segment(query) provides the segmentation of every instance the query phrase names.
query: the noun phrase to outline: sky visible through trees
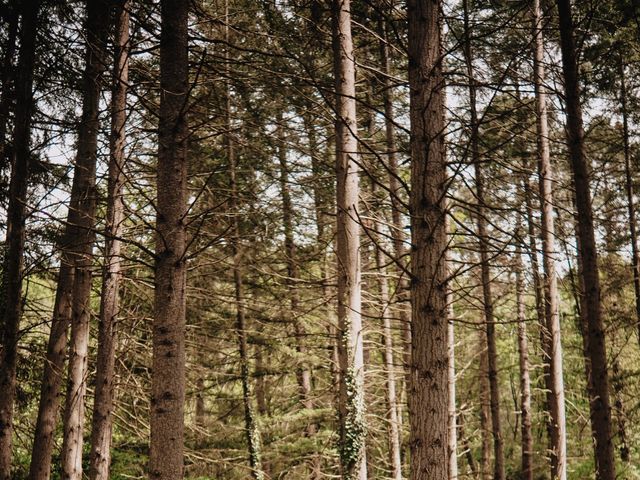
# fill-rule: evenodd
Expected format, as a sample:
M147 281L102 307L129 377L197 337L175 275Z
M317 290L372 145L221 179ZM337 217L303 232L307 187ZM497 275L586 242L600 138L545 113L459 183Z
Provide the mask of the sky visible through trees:
M640 260L637 218L640 147L640 7L634 1L502 0L1 0L0 5L0 451L0 480L213 479L607 480L640 478Z

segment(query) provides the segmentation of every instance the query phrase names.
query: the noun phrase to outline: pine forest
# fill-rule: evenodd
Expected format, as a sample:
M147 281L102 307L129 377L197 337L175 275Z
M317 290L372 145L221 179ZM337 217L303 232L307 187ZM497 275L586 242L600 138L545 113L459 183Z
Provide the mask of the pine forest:
M640 97L640 1L631 0L0 0L0 480L640 480Z

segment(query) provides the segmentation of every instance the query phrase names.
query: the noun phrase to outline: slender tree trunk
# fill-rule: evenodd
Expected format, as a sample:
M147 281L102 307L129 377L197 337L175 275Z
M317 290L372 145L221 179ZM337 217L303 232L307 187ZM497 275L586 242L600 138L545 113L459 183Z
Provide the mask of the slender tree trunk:
M112 421L114 388L116 337L116 325L119 312L119 289L121 273L121 243L119 239L122 235L124 211L123 196L125 153L126 104L128 76L129 36L129 0L119 0L116 5L115 18L115 47L111 112L110 158L108 175L107 212L105 232L105 259L103 275L96 368L96 382L92 426L89 479L94 480L108 480L111 455Z
M581 265L580 275L582 280L581 311L585 328L585 356L591 365L591 374L588 379L590 402L590 414L596 464L596 476L598 480L612 480L616 477L615 473L614 452L611 430L611 412L609 398L609 380L604 330L601 311L601 296L597 253L589 179L589 169L584 148L584 135L577 62L570 3L570 0L558 0L559 21L567 119L567 137L575 190L577 211L579 254Z
M476 87L472 63L471 32L469 21L468 0L463 0L465 35L465 56L469 86L470 115L470 130L471 156L475 171L477 207L477 224L480 256L481 278L483 297L485 327L487 346L487 354L491 417L494 448L494 480L501 480L505 479L503 444L500 413L500 396L497 363L497 351L495 333L495 319L493 311L493 301L491 289L491 281L489 261L489 244L486 223L486 212L484 176L484 171L479 149L479 124L476 106Z
M444 145L445 124L444 119L444 78L442 70L441 25L441 2L429 0L409 0L407 4L411 135L411 158L412 162L410 207L412 240L411 262L412 338L411 381L408 395L411 438L411 479L447 480L449 475L448 442L448 355L447 273L446 256L447 243L445 194L447 181Z
M456 381L455 358L455 332L454 328L455 316L453 306L453 296L449 288L447 297L448 319L448 328L447 332L448 344L448 391L449 397L448 402L448 415L449 413L448 426L449 430L448 437L449 480L458 480L457 447L457 419L456 396Z
M12 164L7 215L6 253L3 269L0 314L1 337L0 348L0 435L0 480L7 480L11 479L13 416L16 387L17 351L19 336L19 327L22 314L22 290L27 192L30 173L30 143L33 106L33 77L35 62L37 19L40 4L40 0L25 0L22 5L21 43L19 57L16 86L16 110L13 143Z
M533 443L531 409L531 392L528 353L528 344L526 322L525 288L524 286L522 252L519 242L516 248L516 287L518 323L518 342L520 377L520 400L521 422L521 448L522 452L521 463L521 480L533 480Z
M621 57L619 66L620 72L620 97L623 121L623 140L625 164L625 184L629 221L630 236L632 255L632 264L636 313L636 319L638 331L638 338L640 342L640 255L638 251L638 242L636 212L635 210L633 173L631 163L631 150L629 140L629 127L626 83L625 66Z
M187 109L189 85L188 70L188 15L190 3L179 0L161 0L160 86L161 90L158 142L156 248L152 378L151 431L149 470L149 479L175 480L183 478L185 372L186 251L187 179L187 148L188 136Z
M566 429L562 351L559 312L559 297L555 264L555 231L553 215L553 175L550 157L547 103L547 92L545 86L543 23L540 0L534 0L534 27L535 41L534 64L534 82L536 101L537 144L541 218L542 249L546 331L548 338L544 345L547 349L546 354L549 361L549 385L550 389L549 402L551 420L552 478L560 480L566 480L567 474Z
M338 311L340 379L339 411L340 423L340 453L342 474L343 478L363 480L367 479L365 445L366 429L365 420L363 334L361 314L361 288L360 227L358 222L359 178L355 89L355 63L351 30L350 0L332 0L334 71L336 95L335 105L336 113L337 239L338 283Z
M9 122L9 116L11 104L11 97L14 71L13 64L15 54L19 20L19 10L17 1L13 0L9 2L8 13L7 39L4 45L4 51L1 75L0 79L2 86L0 92L0 161L5 161L9 160L10 154L8 147L7 136L7 126Z
M73 325L72 336L69 347L70 360L64 421L64 437L62 459L63 474L65 478L80 479L82 472L81 463L86 375L92 252L95 235L94 231L96 202L95 187L99 107L107 32L108 4L103 1L87 2L87 30L86 64L83 79L83 113L78 136L78 148L68 216L62 248L62 256L52 323L44 371L29 479L49 479L55 426L59 403L58 394L61 382L65 356L66 334L69 324Z
M296 350L301 360L307 355L307 349L304 343L305 337L305 330L300 319L298 318L300 301L296 283L299 277L297 258L297 251L293 233L294 224L293 219L293 209L290 191L285 132L284 125L278 125L278 157L280 169L280 178L281 196L283 211L284 245L287 269L287 285L289 292L292 320L295 328ZM297 372L297 378L299 390L300 402L303 408L309 410L313 409L313 403L311 397L312 380L309 365L301 365ZM306 426L305 434L310 437L316 433L316 427L313 423ZM280 122L284 121L280 118Z

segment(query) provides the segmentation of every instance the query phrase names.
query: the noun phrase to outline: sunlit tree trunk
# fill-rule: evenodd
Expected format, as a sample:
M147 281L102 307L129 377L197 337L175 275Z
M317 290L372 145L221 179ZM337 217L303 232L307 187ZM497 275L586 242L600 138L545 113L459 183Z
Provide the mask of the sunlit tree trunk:
M350 0L332 0L334 69L336 96L335 102L336 120L337 236L338 290L338 346L340 369L339 415L340 419L340 453L342 474L343 478L363 480L367 478L365 441L366 431L365 423L363 334L361 312L361 286L360 227L358 217L359 191L359 179L355 84L355 63L351 30Z

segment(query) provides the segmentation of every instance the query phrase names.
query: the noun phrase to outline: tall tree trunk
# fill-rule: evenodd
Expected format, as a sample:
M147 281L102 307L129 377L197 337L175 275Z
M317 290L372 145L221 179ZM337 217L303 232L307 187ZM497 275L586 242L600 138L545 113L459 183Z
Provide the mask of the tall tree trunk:
M86 32L87 37L85 70L83 76L83 112L78 135L78 148L68 215L62 247L62 256L57 288L53 322L51 328L44 371L29 479L49 479L55 426L59 403L58 394L62 378L62 370L64 365L67 328L71 324L73 328L69 348L70 361L65 408L62 465L65 478L79 479L82 474L82 447L84 411L84 398L86 390L87 354L89 327L92 252L95 235L94 231L96 203L95 181L96 177L97 142L99 127L99 103L104 69L107 32L108 4L104 1L88 1L87 6Z
M520 371L520 400L521 422L521 480L533 480L533 443L531 409L531 392L528 353L528 344L526 322L525 288L524 286L522 253L520 243L517 244L516 251L516 290L518 338L519 365Z
M285 133L285 125L278 125L278 156L280 171L280 182L283 213L284 242L287 270L287 287L289 292L292 321L294 325L296 342L296 349L300 361L307 356L307 349L304 343L305 331L300 319L298 318L300 301L296 283L299 278L297 258L297 252L294 235L293 209L290 190ZM313 409L311 394L312 383L311 370L308 365L303 364L297 370L297 378L299 390L300 402L303 408L309 410ZM316 425L308 424L305 430L307 437L316 434ZM281 124L284 119L279 118Z
M338 295L338 343L340 370L339 416L340 420L340 453L342 474L343 478L363 480L367 479L365 444L366 430L365 421L363 335L361 312L361 288L360 227L358 221L359 179L355 85L355 63L351 30L350 0L332 0L334 69L336 97L335 102L336 122L337 229Z
M108 480L111 454L112 425L117 318L119 313L119 289L121 273L121 243L119 239L122 235L124 214L123 194L125 157L126 102L128 82L129 34L129 0L118 0L116 4L115 19L115 45L111 111L110 156L108 175L107 210L105 232L105 258L103 272L96 367L96 381L92 426L89 480Z
M477 207L477 221L484 314L487 349L488 375L490 390L490 404L494 450L494 480L501 480L505 479L503 444L500 413L500 394L498 378L496 338L495 337L495 321L491 288L491 280L489 260L489 243L486 222L486 213L484 171L479 149L479 124L476 106L476 86L473 68L473 61L471 43L471 31L469 21L468 0L463 0L465 40L464 50L469 86L470 116L470 130L471 158L475 171Z
M9 160L10 153L8 148L7 135L7 126L9 122L9 116L10 112L14 70L13 63L15 54L19 20L19 10L17 0L9 1L8 14L7 38L4 47L4 51L2 67L0 75L1 86L0 93L0 161L4 161Z
M609 380L605 340L601 308L601 297L597 251L595 238L588 165L584 147L584 135L577 62L571 13L570 0L558 0L559 21L567 119L567 138L576 197L579 253L581 264L580 276L582 281L581 309L582 321L585 327L585 356L591 365L591 373L588 379L590 402L590 415L596 464L596 476L598 480L614 480L615 474L614 451L611 432L611 413L609 397Z
M37 19L40 4L40 0L25 0L22 5L21 42L16 83L16 111L13 144L12 164L7 217L6 254L4 260L2 280L2 297L0 307L0 390L2 394L0 398L0 480L9 480L11 476L14 402L16 390L17 349L19 337L19 327L22 314L22 290L27 192L30 173L30 142L33 105L33 77L35 62Z
M457 419L456 396L456 381L455 358L455 331L454 327L455 317L453 306L453 296L451 290L448 289L447 301L448 315L448 327L447 331L448 345L448 392L449 396L448 401L448 430L448 447L449 469L449 480L458 480L457 448Z
M411 136L411 158L412 162L410 207L412 239L411 261L412 339L411 380L408 397L411 437L411 479L447 480L449 475L448 442L448 337L446 249L447 245L445 193L447 180L444 144L445 125L444 110L444 78L442 70L441 41L441 2L429 0L411 0L407 1Z
M478 369L479 377L478 382L480 410L480 432L481 440L480 463L480 479L487 480L491 478L491 423L490 400L490 389L488 371L488 362L486 346L486 327L482 323L478 332L478 350L479 354Z
M627 99L627 94L625 66L621 56L619 65L620 75L620 98L623 122L623 139L625 166L625 185L627 200L627 204L629 219L630 239L632 255L632 265L635 299L637 330L638 328L638 338L640 342L640 255L638 251L638 244L637 225L634 196L634 188L633 173L631 163L631 151L629 139L629 125Z
M553 173L550 157L547 103L547 92L545 86L543 23L540 0L534 0L534 30L535 40L534 63L534 82L536 101L537 149L541 214L542 252L544 278L544 299L547 340L544 345L547 349L546 353L549 363L549 385L550 389L549 402L551 420L552 478L560 480L566 480L567 472L566 427L560 320L559 315L559 297L555 264L555 231L553 215Z
M179 0L161 0L160 85L161 91L158 142L156 248L152 378L151 429L149 472L150 479L174 480L183 478L185 372L186 249L187 181L187 146L188 136L187 109L189 85L188 68L188 15L190 3Z

